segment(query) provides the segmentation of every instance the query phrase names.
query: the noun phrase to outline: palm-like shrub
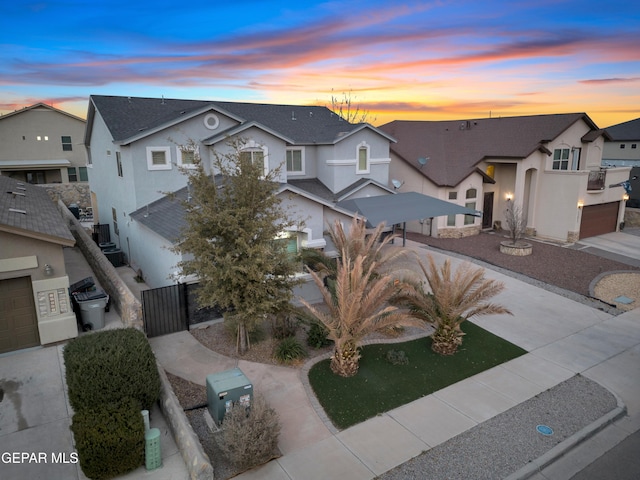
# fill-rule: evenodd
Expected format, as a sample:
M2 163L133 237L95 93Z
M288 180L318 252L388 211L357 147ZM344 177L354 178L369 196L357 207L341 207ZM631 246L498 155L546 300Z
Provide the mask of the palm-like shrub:
M389 299L398 293L399 287L392 274L379 275L374 273L378 266L378 262L369 262L368 268L363 267L367 258L359 254L353 261L345 255L339 259L334 293L330 292L323 284L322 280L316 272L309 271L320 290L328 310L324 312L301 299L302 303L307 307L311 315L325 326L328 332L327 337L334 341L334 354L331 359L330 369L339 376L350 377L357 373L360 359L360 342L367 334L397 325L410 325L421 326L422 322L414 318L406 311L388 304Z
M425 290L425 282L407 282L402 292L394 300L394 304L408 306L412 315L433 326L435 330L432 336L432 350L442 355L453 355L462 343L464 334L460 325L470 317L493 314L512 314L509 310L502 306L488 301L504 289L504 284L500 281L485 279L483 268L473 268L467 263L460 266L453 272L448 258L441 267L437 266L432 256L428 256L428 267L418 259L418 264L431 291Z

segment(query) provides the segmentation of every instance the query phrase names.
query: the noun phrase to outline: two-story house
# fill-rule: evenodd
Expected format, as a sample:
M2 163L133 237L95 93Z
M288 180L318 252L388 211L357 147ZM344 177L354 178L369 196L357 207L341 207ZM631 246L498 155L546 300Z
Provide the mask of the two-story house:
M510 201L519 206L526 217L528 234L563 242L574 242L579 239L617 230L624 217L623 188L611 186L628 178L629 168L601 169L603 148L607 135L584 113L545 115L449 121L394 121L379 127L397 140L391 147L390 177L405 191L414 191L484 211L481 220L469 215L452 215L437 218L430 224L426 221L408 223L408 230L444 237L461 237L500 225L505 228L505 211Z
M229 152L229 140L243 140L243 153L262 163L266 171L280 167L280 195L292 218L301 220L299 231L287 232L292 247L324 248L326 243L323 233L327 223L336 219L347 220L356 213L337 206L337 201L359 197L384 195L394 192L389 186L389 144L394 140L389 135L368 124L350 124L325 107L241 103L198 100L104 96L92 95L89 103L85 141L89 159L88 166L94 215L97 223L109 225L112 241L123 251L132 267L141 270L146 282L153 287L168 285L181 275L175 268L181 258L168 249L179 239L183 219L179 199L188 196L187 178L178 167L190 168L196 151L208 173L212 173L212 160L215 152L222 154ZM176 197L167 196L165 192L176 192Z
M82 144L86 123L83 119L43 103L39 103L14 112L0 116L0 174L31 184L49 184L87 182L86 154Z
M610 126L605 129L610 138L610 141L605 142L602 159L603 166L621 166L640 167L640 118Z

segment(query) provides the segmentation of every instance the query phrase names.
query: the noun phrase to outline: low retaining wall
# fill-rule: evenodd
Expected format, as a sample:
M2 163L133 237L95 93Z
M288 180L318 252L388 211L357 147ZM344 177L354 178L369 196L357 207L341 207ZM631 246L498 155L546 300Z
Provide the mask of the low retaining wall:
M204 451L200 442L185 414L161 365L157 364L161 382L160 401L160 407L172 433L190 475L190 480L212 480L214 476L213 468L208 457Z
M79 247L101 285L110 296L112 305L116 308L125 326L143 330L142 306L140 302L121 279L114 267L104 255L86 231L61 200L58 200L58 209L68 225Z

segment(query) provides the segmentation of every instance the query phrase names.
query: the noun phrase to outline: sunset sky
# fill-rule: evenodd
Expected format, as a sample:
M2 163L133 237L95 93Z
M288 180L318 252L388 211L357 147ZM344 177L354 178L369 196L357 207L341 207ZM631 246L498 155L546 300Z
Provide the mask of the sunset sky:
M253 1L102 1L98 0L34 1L4 1L0 7L0 113L4 114L40 101L85 118L89 94L300 104L331 105L331 96L349 92L353 102L370 112L369 121L377 125L396 119L440 120L555 113L586 112L601 128L640 117L640 2L610 0L606 2L533 0L497 1Z

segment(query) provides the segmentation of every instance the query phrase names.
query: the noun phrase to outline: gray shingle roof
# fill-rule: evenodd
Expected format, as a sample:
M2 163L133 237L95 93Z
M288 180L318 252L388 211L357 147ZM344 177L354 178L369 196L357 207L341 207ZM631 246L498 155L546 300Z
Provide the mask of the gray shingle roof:
M91 101L106 123L115 141L122 141L162 126L201 109L209 107L227 112L245 122L255 121L291 139L297 144L322 144L333 143L346 133L356 130L360 125L346 122L326 107L318 106L281 105L211 101L110 96L91 95Z
M75 240L50 197L44 188L33 185L0 175L0 230L8 231L16 234L58 243L64 245L71 246L75 244Z
M397 138L397 143L391 146L391 150L438 186L456 186L469 175L485 157L522 159L551 141L576 122L583 119L592 130L598 130L596 126L585 113L545 115L446 121L393 121L378 128ZM426 165L420 169L418 162L420 157L429 159Z
M187 225L185 218L185 212L182 202L186 200L188 195L188 186L177 191L171 196L165 196L151 203L147 206L141 208L130 214L132 218L172 243L176 243L181 238L183 231Z
M614 125L606 128L606 130L614 141L625 141L640 140L640 118Z

